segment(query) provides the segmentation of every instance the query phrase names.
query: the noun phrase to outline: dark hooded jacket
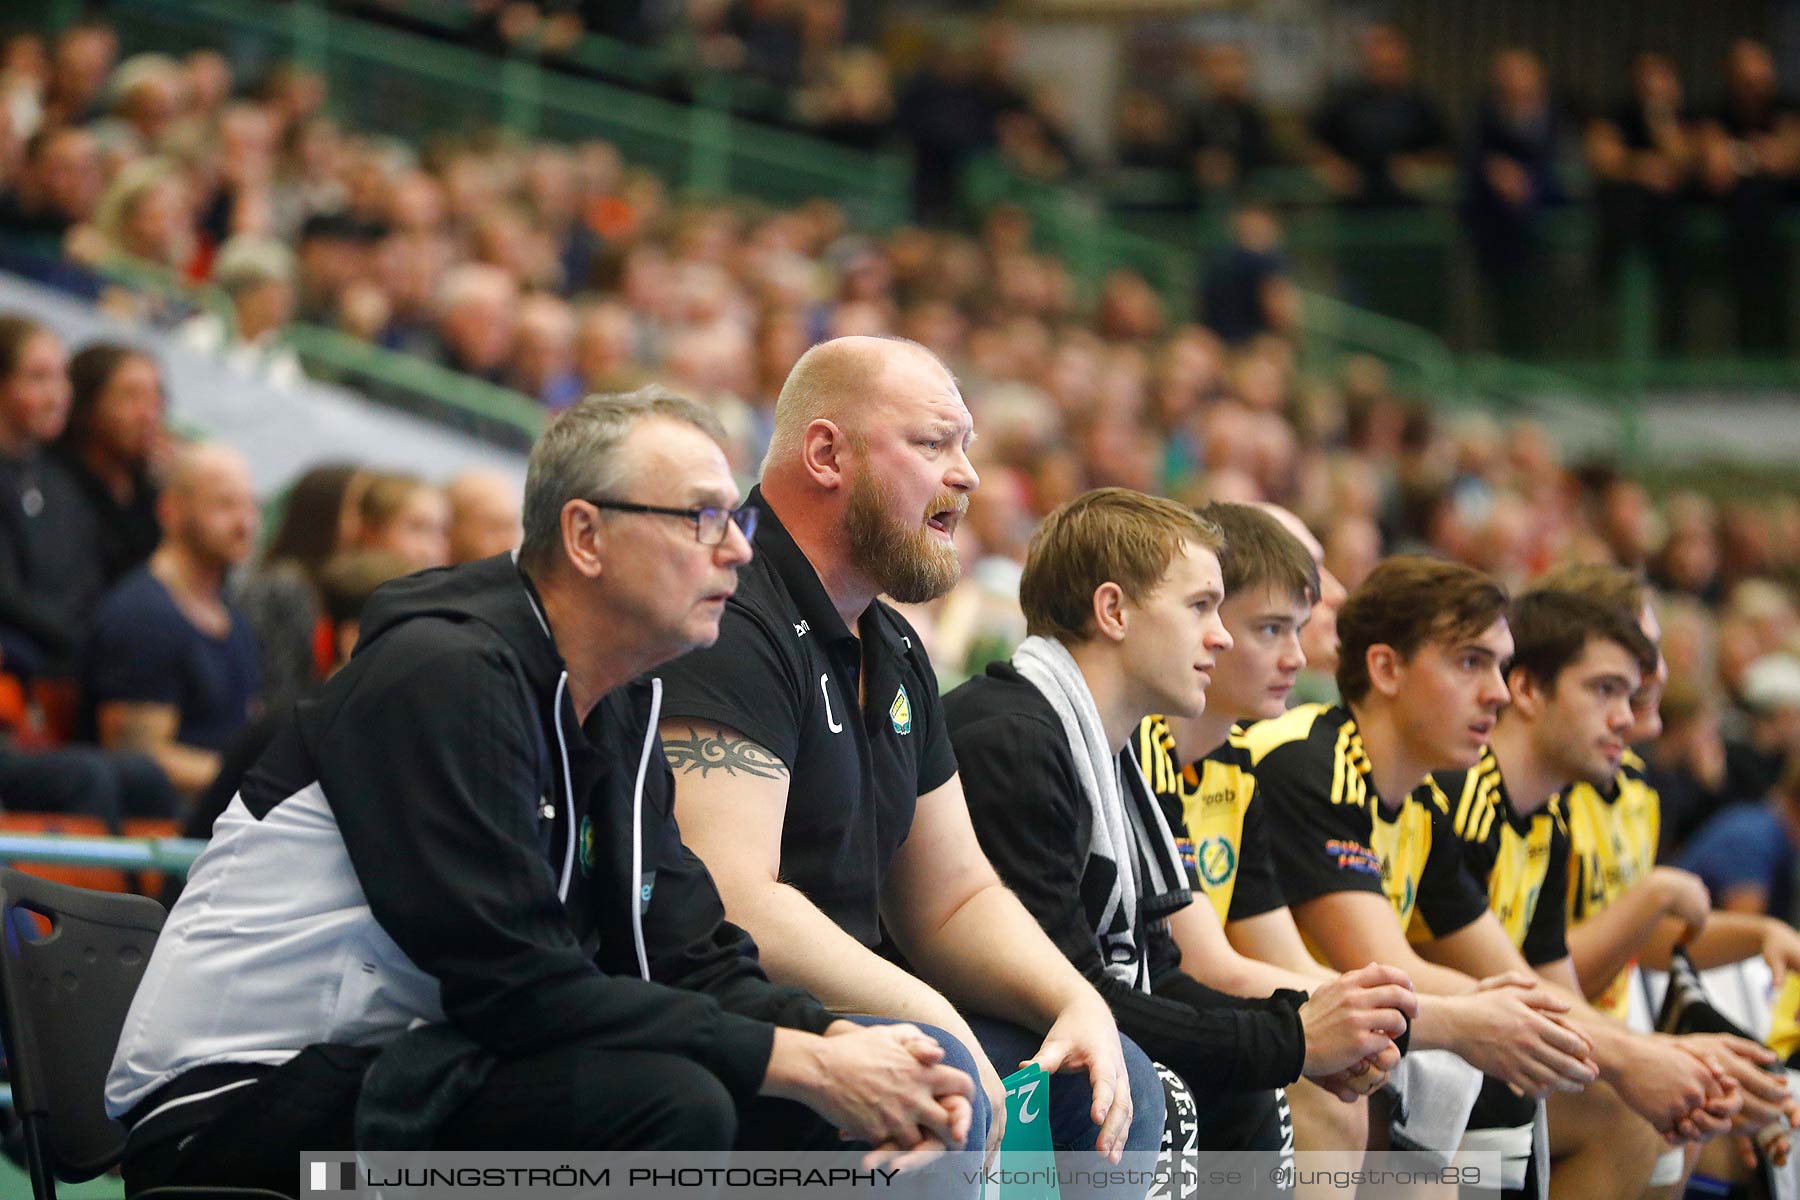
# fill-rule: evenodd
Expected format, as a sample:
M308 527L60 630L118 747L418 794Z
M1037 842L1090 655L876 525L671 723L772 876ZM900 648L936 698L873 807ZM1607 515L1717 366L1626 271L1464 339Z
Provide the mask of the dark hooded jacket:
M707 1067L740 1099L760 1088L777 1025L819 1032L834 1018L805 993L769 983L747 934L727 922L709 874L680 841L672 814L673 781L655 734L661 682L651 678L608 693L579 724L567 691L567 675L529 580L507 556L394 580L370 598L354 658L313 700L302 701L221 817L160 940L121 1037L107 1087L108 1110L140 1124L189 1090L216 1091L223 1077L264 1071L316 1042L381 1047L418 1023L444 1023L493 1056L523 1056L575 1043L684 1055ZM190 1126L201 1104L184 1104L180 1124Z

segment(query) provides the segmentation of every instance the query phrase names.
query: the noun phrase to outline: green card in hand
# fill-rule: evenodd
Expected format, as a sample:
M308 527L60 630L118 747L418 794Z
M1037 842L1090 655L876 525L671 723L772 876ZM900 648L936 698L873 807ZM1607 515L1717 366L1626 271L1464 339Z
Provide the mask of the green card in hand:
M985 1200L1059 1200L1055 1160L1049 1123L1049 1076L1040 1065L1031 1064L1003 1080L1007 1098L1007 1120L1000 1153L995 1165L995 1173L1004 1173L1005 1183L986 1187Z

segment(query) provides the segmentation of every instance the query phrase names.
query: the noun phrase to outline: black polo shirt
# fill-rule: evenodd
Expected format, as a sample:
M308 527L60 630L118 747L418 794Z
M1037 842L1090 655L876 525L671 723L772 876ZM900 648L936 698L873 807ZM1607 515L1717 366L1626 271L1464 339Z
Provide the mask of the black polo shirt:
M876 600L859 620L860 638L844 625L812 565L757 490L749 497L761 510L753 561L740 571L737 592L725 609L717 643L663 666L665 720L684 718L729 727L758 743L788 766L791 775L781 843L780 875L860 942L872 947L880 941L878 898L888 864L910 830L916 799L952 779L956 769L934 673L914 629L891 608ZM865 701L858 704L858 682L866 670Z

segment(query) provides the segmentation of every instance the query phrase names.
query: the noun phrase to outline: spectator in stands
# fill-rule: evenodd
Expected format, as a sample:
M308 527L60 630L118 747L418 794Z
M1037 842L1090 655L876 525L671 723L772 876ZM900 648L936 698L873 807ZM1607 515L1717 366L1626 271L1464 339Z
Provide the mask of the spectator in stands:
M231 62L224 53L213 49L197 49L186 54L182 64L189 115L206 121L214 119L232 95L234 82Z
M163 139L187 107L186 81L180 64L167 55L143 52L121 63L109 80L109 89L113 97L113 121L101 123L102 139L130 138L137 153L154 153L163 149Z
M586 305L578 309L578 323L576 339L576 365L585 390L590 393L611 393L631 390L647 381L647 374L637 361L637 322L630 308L615 301L607 300Z
M245 561L253 549L258 513L247 464L239 453L215 442L184 449L171 470L159 506L165 538L145 566L125 577L98 606L82 666L85 728L106 748L139 750L156 760L182 795L197 796L217 775L221 753L257 712L259 702L258 653L252 628L225 596L227 570Z
M1541 61L1534 52L1516 47L1499 51L1491 65L1489 91L1482 104L1468 149L1464 186L1464 215L1487 290L1500 352L1517 356L1540 348L1543 331L1537 327L1544 300L1543 221L1547 211L1565 200L1560 177L1566 137L1563 119L1549 95Z
M293 262L291 253L280 243L261 238L239 237L221 247L212 272L212 280L231 301L231 317L208 312L197 315L181 327L177 338L188 347L220 358L237 371L279 388L293 388L305 378L297 353L280 338L293 312Z
M1796 867L1800 867L1800 756L1789 758L1780 777L1765 799L1727 806L1707 821L1681 851L1674 864L1697 875L1705 885L1716 910L1770 915L1793 925L1800 917L1795 894Z
M1186 114L1186 142L1192 159L1186 165L1206 194L1229 194L1243 187L1251 172L1279 165L1284 162L1270 131L1262 108L1252 92L1252 62L1243 46L1226 42L1211 42L1201 47L1196 56L1202 89Z
M1724 777L1719 789L1723 803L1758 802L1766 798L1780 777L1785 762L1800 756L1800 659L1789 653L1777 652L1758 657L1744 673L1739 694L1750 720L1743 739L1726 739Z
M337 123L326 117L316 117L289 125L284 137L284 146L272 185L270 200L273 232L285 238L292 238L313 220L341 213L348 203L348 192L341 177L345 160L344 137Z
M1657 303L1656 345L1666 353L1681 347L1687 266L1683 252L1682 203L1693 180L1697 146L1691 112L1684 100L1682 83L1673 61L1665 55L1648 52L1638 55L1631 66L1631 94L1610 113L1589 123L1586 139L1586 160L1593 179L1597 234L1595 270L1602 285L1617 287L1626 260L1635 253L1654 276Z
M514 278L501 268L473 262L452 268L445 274L438 296L437 357L446 366L494 382L502 381L513 342L518 286Z
M932 1154L969 1138L970 1081L915 1027L857 1028L802 993L771 988L744 933L723 921L718 895L670 821L669 772L607 769L656 752L653 692L627 684L665 659L716 638L721 606L751 549L730 518L738 497L704 408L673 398L589 404L551 429L530 467L531 540L522 565L500 558L387 586L365 613L365 643L344 671L284 729L218 823L134 1000L106 1087L106 1109L131 1127L125 1185L247 1185L291 1189L298 1150L473 1145L491 1149L724 1151L832 1148L839 1130L872 1146ZM725 514L718 544L703 544L683 522L595 508L609 478L645 504L706 504ZM366 946L367 971L344 978L344 953ZM267 886L273 876L305 878L306 887Z
M1410 47L1398 28L1377 24L1363 31L1359 38L1361 77L1333 90L1311 120L1315 171L1333 194L1348 204L1387 206L1416 203L1433 175L1449 168L1450 136L1442 111L1415 80Z
M69 230L94 218L103 185L98 149L92 135L79 127L58 126L41 129L26 142L24 164L13 192L0 196L0 231L10 242L19 238L45 253L60 254Z
M370 273L371 230L336 212L308 216L299 228L295 252L295 315L299 320L314 324L330 324L335 317L343 291L354 282Z
M1274 211L1265 205L1253 202L1242 205L1232 214L1232 243L1208 270L1202 296L1202 312L1207 326L1229 345L1239 346L1266 333L1290 335L1297 331L1299 312L1298 295L1291 280L1281 244L1281 229Z
M318 574L322 603L322 626L331 655L319 681L330 678L349 661L360 631L360 620L364 605L378 586L410 572L409 564L388 552L351 550L334 555ZM223 755L219 773L189 809L183 821L182 836L209 839L215 821L238 792L244 778L291 715L292 702L266 704L261 714L234 739ZM317 695L317 683L311 682L295 694L294 699ZM165 891L164 904L171 906L181 887Z
M450 508L448 532L449 561L453 566L517 549L522 536L519 490L515 481L498 471L470 470L452 479L445 489Z
M107 587L145 561L160 543L162 532L157 516L158 478L174 445L164 421L166 406L159 366L150 352L122 343L98 342L84 347L69 363L72 402L65 431L57 446L59 458L82 490L94 518Z
M325 564L341 551L353 546L360 521L360 497L371 475L352 463L325 463L307 470L289 486L280 506L280 519L259 563L236 579L231 597L254 631L260 654L260 673L266 710L279 713L310 684L321 677L331 655L319 636L322 619L321 579Z
M277 148L274 115L265 107L243 101L227 105L218 115L210 136L212 188L209 195L202 195L197 204L197 226L213 246L222 246L239 236L269 236L274 232L273 185Z
M354 544L364 549L385 551L399 556L413 571L444 565L450 561L448 540L449 506L443 490L413 475L398 473L377 473L371 475L359 495L357 528Z
M518 304L508 383L517 390L535 398L552 410L564 409L587 392L575 368L575 317L568 303L554 295L540 292L527 297Z
M1672 619L1665 625L1664 652L1670 663L1670 680L1660 702L1663 731L1643 752L1646 776L1661 796L1657 861L1672 861L1699 828L1705 825L1725 804L1726 748L1720 729L1718 700L1669 652L1676 635Z
M195 266L196 248L191 192L186 175L169 159L154 157L129 162L112 180L103 195L94 222L95 237L84 239L74 248L85 261L100 262L119 259L164 268L185 279Z
M84 125L101 114L106 85L118 53L118 37L110 26L98 19L81 19L59 34L54 48L50 86L45 106L43 126Z
M70 675L86 621L104 586L104 566L92 514L79 485L58 459L44 452L65 430L71 398L64 347L57 335L24 316L0 314L0 657L6 670L24 677Z
M972 157L995 144L997 112L1024 106L1022 94L1007 95L977 78L973 51L967 46L943 46L927 56L923 70L902 91L897 112L899 128L913 148L915 157L914 198L916 216L929 221L940 221L950 216L959 200L960 173Z
M873 151L886 148L896 133L897 105L888 63L880 54L868 48L853 47L831 57L823 81L795 98L798 111L812 132L829 140L854 149Z
M522 181L525 201L536 229L548 242L557 267L557 285L564 294L583 292L594 285L594 275L603 247L600 238L581 217L582 197L574 155L564 147L543 144L532 149L524 165Z
M1701 181L1706 193L1720 205L1727 223L1727 268L1736 310L1739 344L1744 350L1761 353L1777 352L1786 344L1789 272L1776 225L1789 190L1800 173L1800 112L1781 92L1774 61L1765 45L1741 38L1731 45L1726 59L1724 99L1718 111L1700 127Z
M1115 118L1114 151L1117 165L1125 171L1180 173L1185 168L1185 148L1175 112L1166 99L1149 87L1134 87L1126 90L1118 101ZM1138 201L1134 193L1128 192L1126 199L1135 207L1153 205ZM1154 193L1149 199L1168 202L1169 197Z

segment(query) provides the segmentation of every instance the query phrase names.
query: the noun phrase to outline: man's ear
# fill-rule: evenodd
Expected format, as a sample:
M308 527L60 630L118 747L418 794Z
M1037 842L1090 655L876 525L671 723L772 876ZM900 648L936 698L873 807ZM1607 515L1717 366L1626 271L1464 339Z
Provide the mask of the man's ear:
M802 446L802 462L807 473L816 484L828 490L835 490L843 485L845 476L842 458L849 445L847 434L830 419L818 418L811 422L803 433Z
M1382 643L1369 646L1365 653L1365 665L1372 689L1387 698L1392 699L1399 693L1404 681L1406 670L1406 662L1392 646Z
M1127 617L1125 610L1125 599L1121 586L1109 580L1096 588L1092 597L1092 614L1095 624L1097 637L1116 642L1122 641L1126 633Z
M606 536L604 523L598 510L582 500L571 500L564 503L560 516L563 551L570 567L585 578L596 579L603 574Z
M1511 697L1509 707L1515 710L1524 718L1534 721L1542 713L1549 699L1546 688L1528 671L1515 666L1506 674L1506 684Z

